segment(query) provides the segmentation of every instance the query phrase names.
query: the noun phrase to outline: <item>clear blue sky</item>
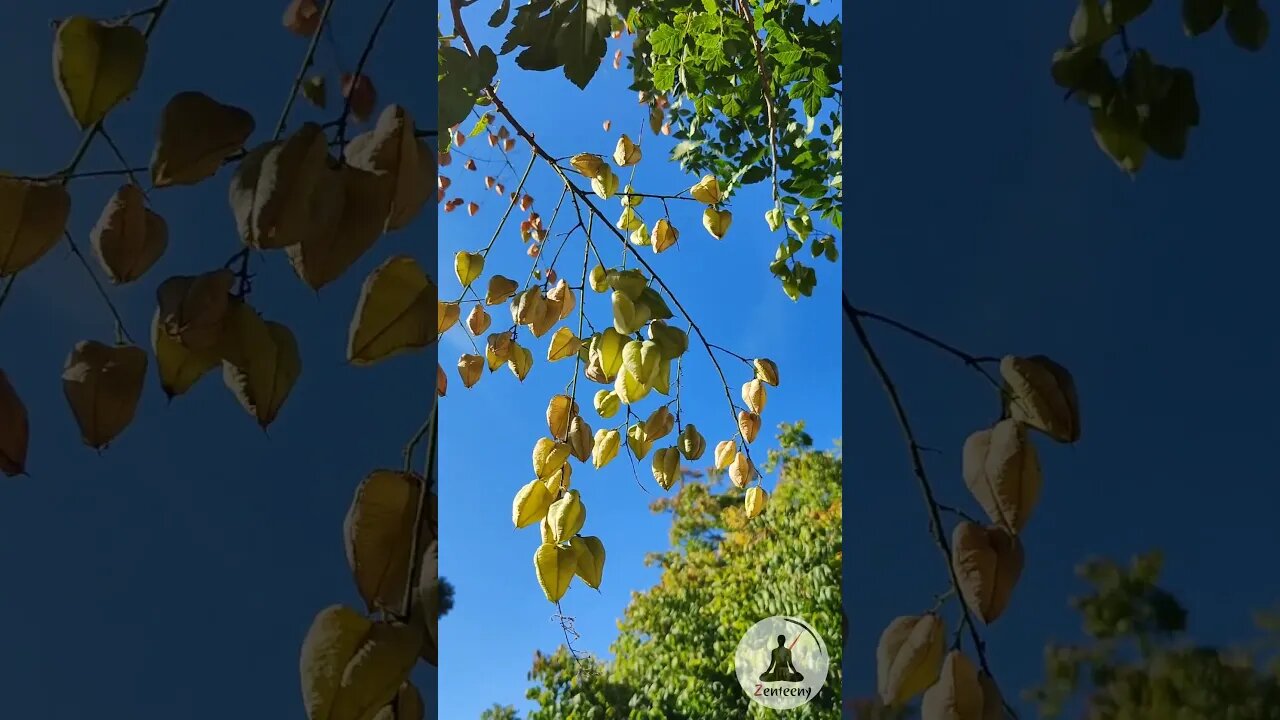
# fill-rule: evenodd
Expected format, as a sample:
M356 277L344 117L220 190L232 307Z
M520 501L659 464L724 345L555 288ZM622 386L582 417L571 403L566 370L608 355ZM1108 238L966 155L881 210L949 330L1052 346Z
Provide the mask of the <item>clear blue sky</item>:
M1133 44L1150 48L1157 60L1194 69L1203 122L1193 133L1187 159L1177 164L1153 159L1134 183L1095 148L1083 107L1066 102L1047 74L1050 55L1065 40L1074 2L1049 4L861 3L849 23L847 107L852 110L847 171L852 206L844 285L855 302L917 325L977 354L1046 352L1073 370L1080 390L1084 437L1075 449L1039 441L1046 478L1043 500L1025 535L1028 563L1008 611L988 633L991 660L1004 686L1023 689L1042 677L1041 648L1047 639L1074 640L1081 631L1066 599L1083 588L1072 575L1076 563L1095 553L1121 558L1156 547L1166 550L1166 583L1188 606L1195 638L1216 643L1242 639L1250 633L1250 611L1280 601L1280 579L1255 562L1280 542L1274 511L1277 475L1272 450L1280 425L1269 407L1279 395L1280 343L1271 329L1275 262L1274 161L1279 150L1280 103L1271 91L1277 68L1274 43L1254 57L1230 45L1221 27L1194 41L1181 36L1175 3L1164 3L1129 30ZM846 694L874 692L874 644L893 616L924 611L947 582L889 405L849 333L844 347L849 548L845 563L852 650L846 659ZM952 360L881 327L870 328L900 386L922 442L944 452L926 457L939 493L972 509L959 474L961 443L996 413L988 385Z
M545 362L548 335L534 341L526 331L536 362L523 385L505 367L464 391L454 368L459 353L473 351L457 328L441 344L441 357L450 375L450 390L442 405L441 472L441 573L457 584L457 606L442 622L442 683L441 718L472 718L495 702L525 708L526 677L535 650L552 651L564 638L535 579L531 558L539 540L536 527L515 531L510 520L512 495L531 478L530 452L535 440L547 434L544 413L549 396L564 391L573 371L570 361ZM661 256L642 250L711 340L744 356L766 356L778 362L783 385L770 389L761 433L752 454L762 462L778 424L804 419L817 445L828 448L840 436L839 277L837 265L819 261L820 283L813 296L793 304L767 270L779 238L768 233L763 217L771 202L765 183L749 187L731 202L734 221L727 237L718 243L700 226L701 205L675 201L669 206L681 241ZM615 71L610 64L614 49L625 45L611 40L605 62L586 92L580 92L558 72L531 74L515 69L514 54L500 59L501 94L515 115L555 157L588 151L610 156L621 131L635 139L644 126L643 154L634 184L639 192L673 194L697 181L664 161L673 140L652 137L625 68ZM661 491L652 480L649 456L636 465L647 494L637 486L625 454L601 471L576 463L572 484L581 491L589 512L583 533L601 536L608 555L600 594L576 582L561 603L583 636L575 646L605 657L631 592L652 586L658 578L658 569L643 567L644 554L668 547L669 518L649 513L647 506ZM481 137L469 140L460 150L477 156L477 172L463 171L461 154L442 172L454 181L448 197L480 198L481 212L471 219L461 210L441 215L440 270L447 297L457 298L458 284L452 277L452 255L459 249L478 250L486 245L506 204L481 184L484 174L498 174L510 192L528 163L527 149L514 150L511 171ZM694 340L686 357L683 411L708 439L708 460L715 444L734 431L723 390L703 349ZM484 270L523 280L532 262L523 254L514 213ZM562 187L548 169L537 167L528 186L545 221L549 220ZM501 36L485 24L491 9L476 5L464 18L476 44L501 45ZM580 233L568 242L557 266L572 285L580 281L583 247ZM602 386L583 381L578 386L579 402L592 428L617 425L621 420L602 421L590 408L590 397ZM720 355L735 401L751 370L739 360ZM588 292L588 315L599 329L609 324L608 296ZM597 225L595 240L613 265L620 257L618 239ZM651 223L660 217L660 203L647 198L638 210ZM666 400L654 393L637 406L642 416ZM574 224L567 201L555 228L564 231ZM493 308L494 328L510 326L508 310ZM616 199L601 202L602 211L615 220L622 207ZM613 121L610 133L601 128L605 119Z
M315 295L303 286L281 254L258 263L254 304L295 330L304 356L304 374L267 438L214 374L167 407L152 366L137 420L101 458L81 444L58 379L73 343L86 337L111 342L113 325L83 271L62 245L21 278L0 314L0 362L31 410L30 477L0 481L0 563L6 578L0 602L0 716L67 720L104 715L138 718L305 718L299 688L297 651L315 612L336 601L358 605L342 550L342 520L359 479L375 467L399 467L401 447L424 418L435 375L430 352L394 359L369 369L344 365L345 332L364 276L392 252L412 253L430 266L434 216L430 207L413 227L387 237L341 280ZM134 165L147 164L160 107L175 92L195 88L252 111L258 123L253 142L269 138L307 43L279 26L284 2L235 1L213 4L175 0L156 31L142 90L106 124ZM49 20L76 12L115 16L146 3L105 0L61 0L39 3L6 3L0 14L0 61L6 69L10 110L0 115L0 167L15 173L51 173L64 165L80 137L52 85ZM131 332L146 349L155 288L164 277L219 267L239 246L226 196L229 169L198 187L152 192L155 207L170 223L168 254L140 282L114 292ZM383 98L404 104L427 125L435 113L429 34L432 13L422 3L400 2L368 67ZM351 66L382 3L337 3L340 55ZM71 230L82 245L116 180L74 182ZM86 170L117 166L100 140L83 166ZM300 105L296 119L329 120L337 114ZM433 675L418 678L430 707L434 700ZM319 66L334 72L334 55L322 45Z

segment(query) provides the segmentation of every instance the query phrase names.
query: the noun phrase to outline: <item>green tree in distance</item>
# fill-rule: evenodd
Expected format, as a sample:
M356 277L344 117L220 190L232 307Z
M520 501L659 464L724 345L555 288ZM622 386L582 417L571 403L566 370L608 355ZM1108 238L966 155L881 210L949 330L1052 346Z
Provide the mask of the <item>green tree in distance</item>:
M650 589L634 593L619 625L620 635L611 647L613 661L606 663L577 654L563 645L550 655L535 655L527 698L539 705L525 720L649 719L731 720L746 717L779 717L783 715L754 704L742 690L734 671L734 650L743 634L761 618L782 614L803 617L825 640L832 660L826 684L814 700L784 716L803 718L835 718L840 715L842 639L841 452L815 449L801 423L780 426L780 450L771 451L766 471L778 473L778 483L767 513L748 523L742 510L741 491L725 484L714 470L706 479L686 478L675 495L653 502L653 511L671 513L671 548L649 558L663 569L659 583Z

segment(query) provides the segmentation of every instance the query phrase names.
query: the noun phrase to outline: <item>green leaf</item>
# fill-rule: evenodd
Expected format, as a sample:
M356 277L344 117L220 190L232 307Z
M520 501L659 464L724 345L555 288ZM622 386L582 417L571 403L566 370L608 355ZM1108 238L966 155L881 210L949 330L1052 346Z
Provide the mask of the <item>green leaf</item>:
M1120 101L1113 101L1107 108L1092 110L1092 129L1095 140L1100 148L1123 170L1131 175L1135 174L1141 169L1147 148L1146 144L1141 135L1136 108L1130 104Z
M1257 52L1264 46L1269 34L1269 18L1265 10L1255 0L1232 6L1226 14L1226 27L1229 37L1238 47L1253 52Z
M492 113L484 113L469 132L468 137L473 138L486 131L492 118Z
M648 34L647 38L654 56L674 55L683 41L682 34L670 25L661 25Z
M496 28L505 23L509 14L510 6L510 0L502 0L499 8L493 13L488 21L490 27Z
M1072 19L1069 30L1069 36L1072 43L1077 46L1097 45L1109 39L1116 31L1115 26L1108 22L1098 0L1081 0Z
M1181 18L1184 31L1187 35L1193 37L1205 33L1215 25L1223 14L1224 6L1223 0L1183 0L1181 8Z
M755 165L746 170L740 179L739 184L744 185L754 184L763 180L769 176L769 170L766 166Z
M517 65L527 70L544 71L562 67L564 76L580 88L585 88L597 71L606 50L605 39L612 30L613 22L619 15L625 15L632 7L632 0L563 0L559 3L548 0L534 0L518 10L502 47L503 54L519 47L525 48L516 58Z
M1116 26L1124 25L1139 17L1149 9L1152 4L1152 0L1108 0L1103 9L1106 22Z
M438 122L440 128L447 129L465 120L484 88L490 84L497 70L497 57L489 47L483 45L474 58L461 50L453 47L446 47L438 49L439 72L437 89L439 101Z

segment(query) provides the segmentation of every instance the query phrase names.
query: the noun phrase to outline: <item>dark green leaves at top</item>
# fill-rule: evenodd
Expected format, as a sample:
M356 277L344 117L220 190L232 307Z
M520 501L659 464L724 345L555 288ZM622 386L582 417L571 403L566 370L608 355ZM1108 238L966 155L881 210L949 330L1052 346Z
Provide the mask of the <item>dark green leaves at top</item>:
M501 50L505 54L519 48L525 48L516 58L517 65L526 70L544 71L561 68L568 79L580 88L585 88L598 69L606 50L605 39L612 30L614 19L630 11L632 0L534 0L518 9Z
M1257 0L1237 0L1227 12L1226 27L1229 36L1234 43L1243 49L1256 52L1263 47L1269 34L1269 17Z
M1119 167L1130 175L1134 175L1141 169L1148 146L1142 136L1140 119L1136 107L1121 96L1116 96L1106 106L1092 110L1092 129L1095 140L1101 149L1108 154Z
M509 14L510 6L510 0L502 0L500 6L491 16L488 22L488 26L496 28L505 23Z
M1214 26L1223 14L1224 0L1182 0L1181 13L1183 29L1188 36L1196 36L1205 33Z
M1161 82L1165 92L1152 102L1143 129L1143 137L1152 150L1166 159L1181 159L1185 154L1187 138L1190 128L1199 125L1200 113L1192 74L1185 69L1156 66L1155 71L1159 74L1167 75L1167 83Z
M1128 23L1145 13L1152 6L1152 0L1108 0L1103 9L1105 21L1113 26L1120 26Z
M1080 46L1097 45L1111 37L1116 31L1115 25L1108 21L1099 0L1081 0L1072 19L1069 30L1069 36L1073 45Z
M443 47L438 50L439 71L438 78L438 91L439 103L438 122L441 129L451 128L463 121L474 106L486 86L491 83L497 71L497 57L488 46L479 47L477 56L470 56L461 50L453 47ZM446 150L447 134L442 133L441 150Z

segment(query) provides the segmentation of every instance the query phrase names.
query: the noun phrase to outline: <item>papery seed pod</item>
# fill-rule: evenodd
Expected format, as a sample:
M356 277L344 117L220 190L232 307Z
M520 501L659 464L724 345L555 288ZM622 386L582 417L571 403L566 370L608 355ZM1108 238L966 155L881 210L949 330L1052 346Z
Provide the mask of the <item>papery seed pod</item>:
M722 196L718 181L714 176L709 174L702 177L698 183L691 187L690 192L691 196L696 200L708 205L713 205L721 202Z
M938 615L930 613L922 616L901 616L891 621L881 635L877 649L877 683L880 700L885 705L903 705L932 685L938 677L944 654L945 630L942 620Z
M613 157L614 163L620 167L625 167L634 165L640 162L642 155L640 147L633 142L625 133L619 139L614 152Z
M591 183L594 192L602 199L607 200L613 196L617 191L619 182L617 177L608 166L604 166L601 170L599 174L592 178Z
M757 436L761 426L761 419L758 413L743 411L739 411L738 416L738 426L740 432L747 443L753 442Z
M977 667L959 650L952 650L945 658L938 679L924 694L921 701L921 716L930 720L984 720L984 694ZM995 718L1004 716L1002 711Z
M589 286L594 292L601 293L605 292L609 290L609 285L607 279L607 271L601 265L597 265L591 271L589 277Z
M1024 566L1024 550L1017 536L998 526L985 527L963 520L956 527L952 534L953 564L962 595L969 606L985 624L991 624L1004 612Z
M712 236L718 240L722 239L727 233L732 222L732 213L727 210L718 210L709 206L703 213L702 223L704 227Z
M773 361L763 358L755 358L752 362L756 377L767 384L777 387L779 383L779 377L777 365Z
M545 480L557 471L566 461L570 452L569 446L565 443L548 438L540 438L535 444L532 455L533 468L536 476L540 479Z
M550 400L546 412L546 418L551 436L559 440L564 440L567 435L571 418L577 415L578 411L577 403L568 395L554 395Z
M674 426L674 418L665 405L654 410L644 422L644 429L645 435L648 440L655 441L664 437L671 432Z
M744 500L746 518L750 519L758 516L764 512L766 506L768 494L762 487L754 486L747 489Z
M1070 373L1063 367L1044 355L1025 357L1007 356L1001 359L1000 372L1008 391L1006 399L1009 413L1013 418L1042 432L1058 442L1073 443L1080 438L1080 421L1079 406L1074 381Z
M491 326L491 317L483 308L480 304L475 304L469 314L466 323L471 335L479 337Z
M752 412L758 414L762 413L767 399L764 383L758 379L754 379L744 383L741 389L741 396L748 409Z
M490 305L496 305L504 302L515 294L519 287L516 281L501 275L493 275L489 281L485 298L485 304Z
M730 464L728 470L728 474L731 481L738 488L744 488L754 480L756 476L756 471L754 465L749 459L746 453L738 453Z
M581 462L585 462L592 454L594 440L591 427L579 416L575 414L570 422L567 439L572 455Z
M554 539L557 543L566 542L580 531L585 524L586 514L586 509L577 490L569 490L559 499L553 502L547 512L547 519Z
M621 407L621 403L616 393L612 391L603 389L596 392L594 397L593 404L598 414L603 418L607 419L613 417Z
M532 352L512 340L510 354L507 363L509 368L521 383L526 378L531 369L533 362Z
M688 460L692 462L697 460L704 454L706 446L706 441L693 424L687 424L679 436L678 441L678 447L682 455Z
M592 461L595 468L600 469L610 462L619 452L621 439L618 431L611 429L596 430L592 451Z
M438 300L437 304L438 314L437 332L441 335L452 327L457 321L459 316L460 310L458 303L447 302Z
M647 455L653 443L647 439L644 434L644 430L642 424L634 424L627 429L627 440L628 446L637 460L642 459Z
M735 442L731 440L725 440L717 444L714 454L714 465L717 470L726 470L732 463L739 453Z
M657 221L653 228L650 240L654 249L655 253L660 253L671 247L677 242L679 234L675 227L671 225L668 219L664 218Z
M652 458L652 472L656 482L664 490L669 490L680 476L680 453L674 446L657 450Z
M483 371L484 364L484 360L481 356L472 354L465 354L460 357L457 365L460 376L465 387L470 388L476 384L480 378Z
M554 499L552 495L547 489L543 481L535 479L520 488L513 499L512 512L512 518L514 526L519 529L544 520Z
M570 164L581 174L589 178L595 178L601 171L605 167L603 158L598 155L587 153L580 153L570 158Z

